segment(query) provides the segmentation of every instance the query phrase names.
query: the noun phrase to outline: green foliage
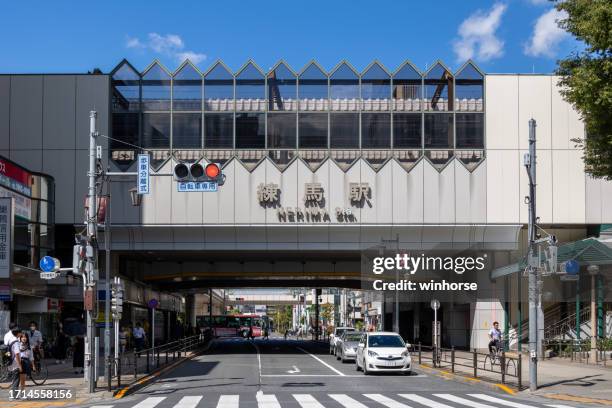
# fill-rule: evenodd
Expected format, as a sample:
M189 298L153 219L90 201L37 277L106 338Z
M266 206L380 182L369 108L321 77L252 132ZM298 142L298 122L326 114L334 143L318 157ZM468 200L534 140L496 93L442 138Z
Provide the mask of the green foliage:
M329 322L332 320L333 316L334 308L332 304L327 303L320 306L320 315L321 319L325 322Z
M562 77L560 83L564 99L573 105L580 115L585 124L585 139L572 139L583 149L584 155L585 171L594 177L612 180L612 2L608 0L566 0L556 3L557 9L567 12L567 17L559 22L560 26L584 43L584 49L569 56L559 62L558 74Z
M357 331L363 331L364 327L364 322L360 320L357 320L355 323L355 327Z
M287 306L281 306L277 309L275 319L275 323L277 331L281 332L281 333L290 328L292 324L292 310L291 306L285 305Z

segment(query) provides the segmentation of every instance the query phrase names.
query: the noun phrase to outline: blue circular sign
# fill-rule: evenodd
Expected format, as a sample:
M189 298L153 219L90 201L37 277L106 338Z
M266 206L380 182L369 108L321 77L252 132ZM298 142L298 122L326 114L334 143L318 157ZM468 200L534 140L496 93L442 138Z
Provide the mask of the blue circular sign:
M574 260L570 260L565 263L565 269L567 273L567 274L574 275L578 274L580 267L579 263Z
M39 265L40 269L44 272L51 272L55 271L59 268L59 264L57 260L57 259L54 258L49 256L45 256L40 260Z
M155 299L150 299L148 303L149 308L153 309L157 308L158 304L158 301Z

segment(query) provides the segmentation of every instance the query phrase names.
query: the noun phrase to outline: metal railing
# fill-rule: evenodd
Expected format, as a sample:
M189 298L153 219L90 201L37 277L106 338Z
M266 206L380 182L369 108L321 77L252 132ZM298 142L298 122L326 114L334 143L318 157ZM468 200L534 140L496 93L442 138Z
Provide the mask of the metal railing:
M591 338L581 339L582 340L570 339L566 340L552 339L544 339L543 344L545 350L550 351L548 358L559 357L569 359L573 362L592 364L591 355L594 352L596 356L595 364L602 364L605 368L612 357L612 342L611 338L597 339L597 348L594 350L591 349Z
M121 388L122 376L133 376L133 382L149 374L153 371L168 365L186 356L187 353L194 351L205 346L212 338L211 331L206 331L201 334L183 338L152 347L138 350L134 349L120 355L118 360L112 359L108 362L109 366L109 372L113 372L113 376L117 381L117 387ZM112 388L112 379L109 375L107 385L109 392Z
M502 351L496 354L484 353L476 351L458 350L454 348L437 348L430 346L425 346L419 343L413 353L417 354L419 365L426 361L430 361L433 367L438 368L450 369L452 373L459 371L463 371L470 374L475 378L488 376L492 376L503 384L515 385L518 390L522 389L522 357L520 353L515 356L506 354L506 352Z

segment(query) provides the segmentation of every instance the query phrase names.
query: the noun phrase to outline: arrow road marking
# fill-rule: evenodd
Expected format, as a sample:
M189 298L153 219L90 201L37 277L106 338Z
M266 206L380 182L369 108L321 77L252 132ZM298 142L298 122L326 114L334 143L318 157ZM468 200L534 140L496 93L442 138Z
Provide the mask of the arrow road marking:
M291 374L302 372L301 371L298 367L294 365L293 368L293 370L288 370L287 372Z

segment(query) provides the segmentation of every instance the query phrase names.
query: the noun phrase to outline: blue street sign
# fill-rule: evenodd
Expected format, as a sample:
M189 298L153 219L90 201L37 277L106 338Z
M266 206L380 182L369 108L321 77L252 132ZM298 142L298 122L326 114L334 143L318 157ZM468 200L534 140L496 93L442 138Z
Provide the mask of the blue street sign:
M45 256L40 260L39 265L40 269L44 272L54 272L58 270L59 270L60 266L59 260L55 258L49 256Z
M218 182L198 182L190 181L188 182L177 182L177 188L178 192L218 192Z
M579 263L574 260L570 260L565 262L565 269L567 273L567 274L574 275L578 274L580 267Z
M138 157L138 164L137 162L138 170L137 193L140 194L149 194L150 177L149 170L149 154L139 154Z
M158 301L155 299L150 299L148 303L148 307L151 309L153 309L157 308L158 304Z

